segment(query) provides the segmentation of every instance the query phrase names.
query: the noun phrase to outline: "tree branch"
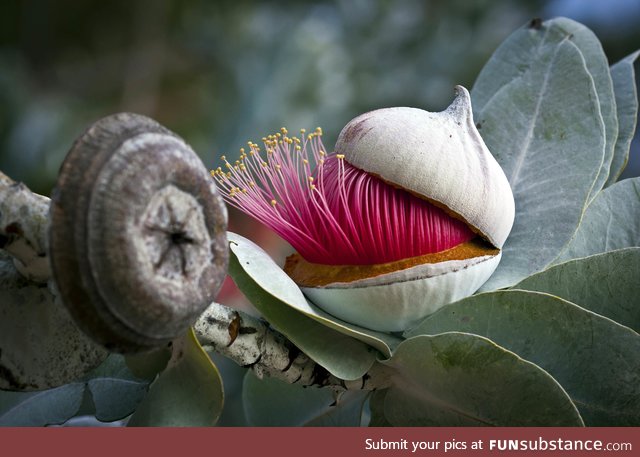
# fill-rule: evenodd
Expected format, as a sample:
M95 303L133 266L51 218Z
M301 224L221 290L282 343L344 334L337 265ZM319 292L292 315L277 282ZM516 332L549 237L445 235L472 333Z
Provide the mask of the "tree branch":
M208 307L194 325L196 334L203 346L231 359L239 365L251 368L259 378L266 376L273 377L292 384L297 383L307 386L329 387L339 392L349 390L374 390L389 385L386 367L376 363L369 372L359 379L352 381L338 379L312 360L283 335L272 328L265 322L248 314L214 302ZM19 272L31 281L42 283L52 278L47 255L46 240L50 199L31 192L23 183L16 183L0 172L0 247L11 255Z
M242 366L251 368L259 378L266 376L276 378L291 384L297 383L306 386L330 387L337 391L356 390L374 390L388 385L385 367L376 363L369 372L359 379L351 381L344 381L334 376L303 353L283 335L270 327L262 320L245 313L214 302L208 307L195 324L195 332L203 346L229 358Z
M14 182L0 171L0 247L9 253L13 258L17 270L29 280L39 283L45 283L51 275L46 248L49 205L50 200L46 197L31 192L24 184Z

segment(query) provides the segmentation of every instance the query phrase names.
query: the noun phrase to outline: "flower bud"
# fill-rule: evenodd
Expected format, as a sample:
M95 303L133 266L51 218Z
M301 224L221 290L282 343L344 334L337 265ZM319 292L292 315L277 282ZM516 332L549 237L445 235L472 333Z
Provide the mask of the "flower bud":
M311 301L329 313L348 322L377 331L401 331L448 303L472 294L489 278L499 263L502 247L511 229L514 218L514 200L509 184L502 170L485 145L473 122L469 92L458 85L456 98L446 111L433 113L413 108L387 108L366 113L352 120L340 133L333 155L325 153L318 130L302 140L288 137L285 131L265 139L266 158L252 142L250 155L243 154L235 166L227 163L228 172L217 169L214 173L228 202L260 220L290 242L298 252L287 259L285 270L298 284ZM317 164L312 172L309 158Z

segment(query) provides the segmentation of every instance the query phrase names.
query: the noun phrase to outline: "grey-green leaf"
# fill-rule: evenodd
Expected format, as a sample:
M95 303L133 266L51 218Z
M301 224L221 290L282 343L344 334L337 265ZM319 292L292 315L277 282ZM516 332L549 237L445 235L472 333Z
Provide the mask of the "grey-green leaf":
M503 248L502 260L496 271L482 289L489 290L512 285L527 276L546 267L569 241L576 230L592 188L603 162L605 146L605 128L594 83L579 49L556 22L550 20L539 27L526 27L517 31L501 45L479 75L472 92L475 115L482 137L504 170L513 190L516 208L514 226Z
M386 356L390 356L391 349L399 340L391 336L359 328L324 313L306 300L300 289L290 277L285 274L263 250L250 241L236 234L228 233L231 254L229 271L236 284L267 320L292 341L306 354L333 374L342 379L357 379L367 372L373 363L376 356L369 346L376 348Z
M166 369L151 386L148 394L142 401L129 421L128 426L214 426L222 412L224 396L221 377L216 367L198 342L191 328L184 337L173 341L173 353Z
M81 405L85 387L84 383L76 383L78 382L39 392L8 392L0 391L0 426L40 426L60 424L64 423L76 414Z
M328 389L322 389L315 387L305 388L299 385L290 385L280 380L267 377L263 379L258 378L249 370L244 377L242 401L246 419L250 426L300 426L328 408L333 401L332 392Z
M514 288L548 293L563 298L591 311L609 318L640 333L640 247L633 247L568 261L549 268L531 276L518 283Z
M91 372L87 381L87 388L91 395L95 410L95 418L103 422L111 422L123 419L131 414L146 395L149 385L148 381L135 377L128 367L122 355L112 354L99 367Z
M0 425L19 426L23 425L34 426L44 426L64 423L78 414L89 414L104 422L112 422L123 418L131 414L146 393L148 382L134 377L127 367L121 355L111 354L102 364L78 381L59 387L37 392L10 392L0 391ZM82 411L78 410L83 405Z
M450 331L468 332L484 336L511 351L545 369L564 387L578 408L586 424L592 426L640 426L640 336L630 329L555 296L537 292L510 290L476 295L447 306L427 318L407 335L435 334Z
M366 398L366 393L348 393L336 399L332 390L313 386L307 387L295 384L288 384L282 381L266 377L260 380L250 370L245 376L243 384L243 406L248 424L252 426L357 426L361 425L362 406Z
M563 31L579 49L585 61L587 69L592 77L596 91L604 124L606 141L602 166L590 194L590 201L603 188L609 176L613 156L619 128L616 107L616 99L613 86L611 73L609 69L608 61L600 42L594 33L582 24L567 18L560 17L549 21Z
M640 177L635 177L618 182L600 192L585 212L577 232L569 245L559 256L555 263L605 252L629 247L640 246Z
M365 391L348 391L340 396L334 404L316 417L306 423L305 426L316 427L356 427L364 425L368 422L368 417L364 411L366 402L371 393Z
M537 366L502 348L486 338L465 333L453 332L430 336L416 336L401 343L391 359L383 363L395 369L392 377L393 385L386 392L383 399L384 420L379 419L380 399L372 407L372 421L376 424L388 423L395 426L579 426L583 424L577 409L559 384L547 373Z
M638 107L638 101L634 67L634 63L640 54L640 49L626 57L611 67L611 75L613 82L616 101L616 106L619 125L619 131L617 140L615 146L613 158L611 165L610 174L606 184L608 186L615 183L627 164L631 142L633 138L636 126Z

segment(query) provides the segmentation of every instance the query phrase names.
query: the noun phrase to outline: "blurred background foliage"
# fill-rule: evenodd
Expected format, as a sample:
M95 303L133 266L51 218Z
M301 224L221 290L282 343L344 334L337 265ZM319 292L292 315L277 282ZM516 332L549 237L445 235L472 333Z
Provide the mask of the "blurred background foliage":
M0 4L0 169L46 196L51 192L59 167L72 142L92 121L117 111L131 111L149 115L184 137L211 168L218 166L221 153L230 157L249 140L256 141L284 125L291 129L323 127L325 144L330 150L342 126L359 113L375 108L405 105L440 111L451 101L455 83L471 87L479 71L496 47L514 30L534 17L568 16L589 25L601 39L611 64L640 47L640 2L636 0L531 0L518 2L503 0L330 0L253 2L240 0L110 0L3 0ZM261 230L236 212L231 212L231 229L249 236L281 258L281 244L267 230ZM638 157L639 144L636 140L632 156ZM631 168L626 175L639 173Z

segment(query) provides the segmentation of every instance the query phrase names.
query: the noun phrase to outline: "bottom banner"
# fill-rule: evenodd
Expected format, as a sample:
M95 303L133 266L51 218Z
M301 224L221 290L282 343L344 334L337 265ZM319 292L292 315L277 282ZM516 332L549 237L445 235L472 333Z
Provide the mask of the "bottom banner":
M334 455L339 456L467 456L471 457L494 456L594 456L603 455L640 456L640 433L638 428L209 428L41 428L0 428L0 455L13 456L89 456L94 457L142 454L157 457L187 455L192 452L200 456L243 456L254 455L310 457Z

